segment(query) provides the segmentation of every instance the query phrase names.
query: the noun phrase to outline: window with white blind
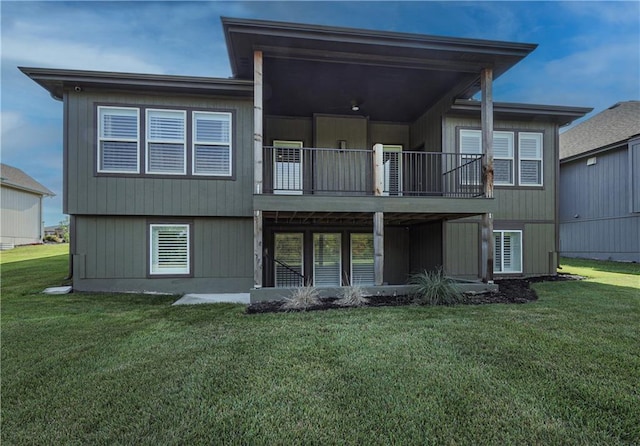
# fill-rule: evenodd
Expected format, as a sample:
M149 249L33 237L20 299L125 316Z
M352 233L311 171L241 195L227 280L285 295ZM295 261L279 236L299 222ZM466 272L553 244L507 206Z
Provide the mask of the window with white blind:
M232 156L232 149L231 114L218 112L193 112L193 165L192 174L197 175L231 176Z
M342 269L341 258L341 233L313 233L313 272L314 286L320 287L341 286L341 273Z
M494 174L494 185L514 185L514 132L495 131L493 135Z
M374 258L373 233L351 233L351 278L350 283L353 285L365 286L374 285L375 281L374 274Z
M493 232L494 236L494 272L499 273L522 273L522 231L499 231L497 230Z
M186 275L190 274L190 226L187 224L150 224L150 275Z
M98 126L98 140L97 171L103 173L139 173L139 141L140 137L139 120L139 112L138 108L100 106L97 110Z
M520 132L518 136L519 160L519 184L526 186L543 186L543 137L542 133Z
M147 109L146 114L146 144L147 148L146 157L146 172L154 174L173 174L182 175L186 174L186 112L177 110L163 110Z
M477 130L473 130L461 129L459 135L459 142L460 164L461 167L459 171L460 179L460 184L465 185L478 185L482 183L481 170L477 168L476 163L471 163L476 157L471 155L482 155L482 145L481 132Z
M517 184L524 186L543 186L542 178L543 154L542 133L526 132L494 131L493 138L494 170L494 184L498 186L507 186L516 185L516 176L518 179ZM459 133L459 151L461 155L461 165L472 159L468 154L482 154L482 135L481 130L461 129ZM466 185L481 184L480 171L469 168L461 168L461 184ZM518 168L518 175L514 174L516 164ZM517 139L517 151L515 144Z

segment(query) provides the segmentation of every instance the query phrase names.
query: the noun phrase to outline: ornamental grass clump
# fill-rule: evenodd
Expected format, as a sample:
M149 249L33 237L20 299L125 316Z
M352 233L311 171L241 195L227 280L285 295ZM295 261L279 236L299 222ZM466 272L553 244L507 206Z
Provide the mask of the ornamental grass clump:
M285 302L282 307L282 308L290 310L304 310L310 307L320 304L319 293L315 287L311 286L302 286L295 289L290 297L285 297Z
M358 285L352 284L341 288L339 298L334 302L337 304L343 306L348 306L352 307L363 306L368 303L368 299L364 297L365 293L364 288Z
M451 305L462 302L464 298L463 294L457 288L454 281L446 276L441 268L434 271L429 271L425 270L411 276L410 283L413 287L413 293L414 301L420 305Z

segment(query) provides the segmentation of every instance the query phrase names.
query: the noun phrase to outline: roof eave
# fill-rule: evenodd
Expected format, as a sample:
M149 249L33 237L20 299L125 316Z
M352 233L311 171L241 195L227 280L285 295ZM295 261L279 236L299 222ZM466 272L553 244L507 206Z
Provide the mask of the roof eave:
M224 95L253 97L253 82L235 79L149 74L144 74L98 71L76 70L24 67L18 67L22 72L44 88L55 98L61 100L65 89L75 89L81 92L84 88L91 87L137 91L143 90L166 91L188 93L204 93Z
M251 56L238 54L233 35L253 35L251 50L259 49L265 39L284 38L292 42L312 41L328 52L335 51L349 45L363 45L371 50L371 54L386 54L390 48L414 51L448 53L473 54L479 58L474 63L480 63L485 67L495 67L494 79L502 74L537 48L537 44L448 37L383 31L379 31L284 22L240 19L221 17L232 70L234 77L242 77L238 63L239 58Z
M591 112L593 108L584 107L532 104L499 102L494 102L493 106L495 115L512 117L517 116L532 118L539 117L543 117L562 126L567 125ZM476 114L480 113L481 103L478 101L459 99L451 106L450 113L456 114Z

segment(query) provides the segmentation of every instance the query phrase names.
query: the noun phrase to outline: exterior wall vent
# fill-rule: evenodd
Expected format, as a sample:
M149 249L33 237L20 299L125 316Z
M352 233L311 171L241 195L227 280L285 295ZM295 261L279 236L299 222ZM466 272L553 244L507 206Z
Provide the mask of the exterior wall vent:
M587 166L591 166L596 164L597 162L597 157L592 157L587 159Z

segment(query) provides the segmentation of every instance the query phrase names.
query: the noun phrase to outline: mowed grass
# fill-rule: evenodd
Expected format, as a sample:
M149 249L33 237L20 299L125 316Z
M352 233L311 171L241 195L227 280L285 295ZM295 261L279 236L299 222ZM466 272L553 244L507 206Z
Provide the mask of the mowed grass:
M171 307L172 296L95 294L41 295L42 288L62 284L67 273L67 256L55 251L58 247L42 246L31 260L18 260L22 247L2 254L2 444L232 444L263 445L286 444L598 444L640 444L640 269L637 265L565 260L563 271L588 276L587 281L536 283L540 299L530 304L439 307L388 307L245 316L243 306L227 304Z

